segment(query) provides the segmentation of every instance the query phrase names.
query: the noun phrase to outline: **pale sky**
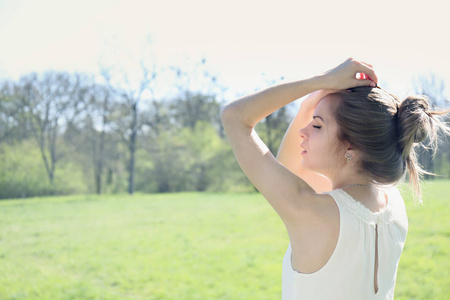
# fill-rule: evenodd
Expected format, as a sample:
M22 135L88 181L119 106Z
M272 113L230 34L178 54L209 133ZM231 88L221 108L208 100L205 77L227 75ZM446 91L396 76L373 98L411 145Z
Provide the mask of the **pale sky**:
M188 67L190 63L206 58L208 68L216 74L220 82L236 94L242 94L264 86L266 81L284 76L288 80L300 79L326 71L352 56L372 64L378 74L380 85L402 97L413 92L413 79L420 74L436 73L450 86L449 30L448 13L443 1L309 1L249 1L239 0L217 1L185 0L181 1L91 0L63 1L49 0L0 0L0 78L15 78L32 71L59 70L97 72L100 56L115 47L132 54L140 55L146 36L150 36L157 66L176 65ZM446 86L446 97L450 94Z

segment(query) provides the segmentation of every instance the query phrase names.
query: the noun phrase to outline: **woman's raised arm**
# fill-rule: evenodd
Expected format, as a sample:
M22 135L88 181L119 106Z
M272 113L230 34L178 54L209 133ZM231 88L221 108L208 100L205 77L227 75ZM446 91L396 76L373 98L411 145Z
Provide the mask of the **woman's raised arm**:
M319 88L321 82L319 78L315 78L288 83L276 86L239 99L222 107L221 116L223 126L227 137L236 158L242 170L253 184L267 200L276 211L287 227L299 219L307 219L302 214L310 210L308 206L312 201L307 200L311 198L302 195L313 195L314 191L306 182L282 165L273 155L255 131L254 126L263 118L287 104Z

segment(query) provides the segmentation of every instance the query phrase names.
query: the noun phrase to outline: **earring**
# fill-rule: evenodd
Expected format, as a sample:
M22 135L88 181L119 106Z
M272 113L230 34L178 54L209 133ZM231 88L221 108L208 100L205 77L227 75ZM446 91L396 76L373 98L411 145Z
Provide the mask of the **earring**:
M347 159L347 163L349 163L352 157L350 154L348 154L346 155Z

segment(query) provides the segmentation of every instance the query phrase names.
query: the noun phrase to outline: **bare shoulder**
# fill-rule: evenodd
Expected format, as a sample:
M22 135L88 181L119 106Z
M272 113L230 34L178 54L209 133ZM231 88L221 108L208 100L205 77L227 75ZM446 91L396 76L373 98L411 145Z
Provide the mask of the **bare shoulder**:
M333 198L328 194L303 193L301 196L301 200L303 204L300 212L298 212L297 217L291 223L286 225L290 236L300 233L305 230L309 231L313 230L326 230L339 224L339 210Z
M304 193L307 195L302 195L305 200L304 200L307 205L305 205L306 211L304 212L308 214L312 217L317 217L319 218L324 217L328 217L332 214L338 212L337 206L332 196L328 194Z

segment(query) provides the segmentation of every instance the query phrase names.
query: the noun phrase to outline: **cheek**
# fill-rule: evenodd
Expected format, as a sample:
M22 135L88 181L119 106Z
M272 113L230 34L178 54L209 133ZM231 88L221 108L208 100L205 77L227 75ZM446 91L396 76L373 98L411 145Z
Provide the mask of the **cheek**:
M331 138L329 135L325 134L322 138L319 143L317 143L316 148L321 155L323 162L327 164L327 166L331 167L335 167L337 165L341 162L340 158L342 158L341 154L343 151L342 147L339 146L339 143L337 139L331 136Z
M330 144L330 149L329 158L333 165L338 167L342 167L344 160L346 150L342 147L339 145L338 141L333 142L335 143Z
M323 168L329 166L331 161L333 161L334 157L334 152L331 146L333 146L329 142L326 132L317 132L311 135L310 149L312 153L311 162L315 165L319 165Z
M320 132L315 132L311 134L311 140L314 140L314 146L316 150L317 151L322 153L323 152L329 152L331 149L331 144L328 136L326 131L322 131Z

